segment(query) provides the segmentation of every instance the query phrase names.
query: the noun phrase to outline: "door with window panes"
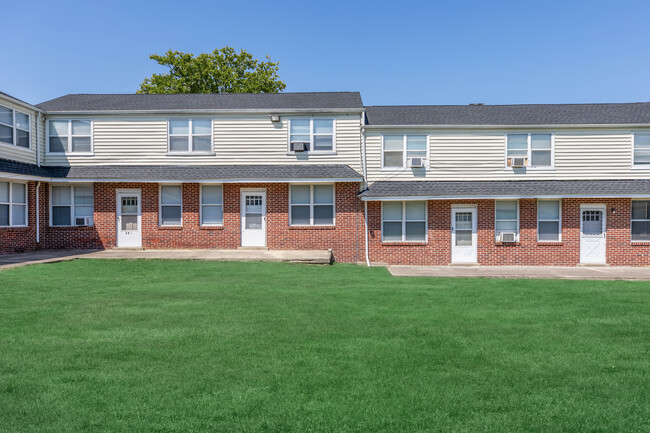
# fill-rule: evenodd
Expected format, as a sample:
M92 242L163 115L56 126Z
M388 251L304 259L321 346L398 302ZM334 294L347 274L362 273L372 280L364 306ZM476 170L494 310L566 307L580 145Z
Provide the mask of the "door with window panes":
M141 194L140 190L118 190L117 195L117 247L141 247L142 243L141 238Z

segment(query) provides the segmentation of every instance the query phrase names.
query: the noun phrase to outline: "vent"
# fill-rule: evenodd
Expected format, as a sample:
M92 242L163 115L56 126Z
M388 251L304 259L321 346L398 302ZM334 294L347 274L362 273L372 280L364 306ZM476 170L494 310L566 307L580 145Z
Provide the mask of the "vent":
M504 243L512 243L516 241L516 233L512 232L502 232L499 237L500 241Z

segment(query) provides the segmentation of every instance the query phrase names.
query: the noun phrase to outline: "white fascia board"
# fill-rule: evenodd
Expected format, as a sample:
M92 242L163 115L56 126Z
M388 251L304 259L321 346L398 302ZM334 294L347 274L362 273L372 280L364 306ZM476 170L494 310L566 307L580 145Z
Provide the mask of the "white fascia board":
M367 197L361 197L361 201L419 201L442 200L504 200L527 199L552 199L575 198L650 198L650 194L588 194L544 195L538 194L536 195L492 195L472 196L468 195L460 196L419 196Z
M163 179L122 179L100 178L47 178L32 176L28 176L9 174L0 174L0 178L28 180L37 180L54 183L167 183L171 184L194 183L311 183L331 183L354 182L352 183L362 182L363 178L327 178L305 179L293 179L289 178L285 179L195 179L185 180Z
M540 129L549 128L547 129L562 128L580 129L587 128L643 128L650 127L650 124L645 123L643 124L539 124L517 125L441 125L437 124L425 125L365 125L366 129L375 131L385 129L393 130L412 129Z
M330 114L345 113L360 113L364 112L364 108L323 108L321 109L247 109L231 110L209 109L189 109L167 110L100 110L78 111L50 111L44 112L49 116L91 115L99 115L108 114L113 115L118 114L122 115L155 114L165 115L168 114L212 114L216 115L233 114L279 114L280 116L288 114L302 113L306 114L313 113L326 113Z
M0 100L3 99L27 109L34 110L32 111L44 113L44 111L35 106L15 98L9 95L5 94L0 94Z

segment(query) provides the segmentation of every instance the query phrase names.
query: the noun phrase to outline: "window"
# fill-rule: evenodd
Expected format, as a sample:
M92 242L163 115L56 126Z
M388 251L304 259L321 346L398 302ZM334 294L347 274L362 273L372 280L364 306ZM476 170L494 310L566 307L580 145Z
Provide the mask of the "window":
M27 226L27 189L26 184L0 181L0 227L6 227L11 226L22 227Z
M290 225L334 225L334 185L290 185Z
M293 143L298 142L305 142L309 143L307 150L314 152L334 152L334 119L304 119L298 118L289 120L289 127L290 131L289 138L289 151L293 153L294 147Z
M519 157L528 158L527 167L549 167L553 166L552 157L552 148L553 134L507 134L507 159Z
M93 224L94 200L93 185L57 186L51 186L51 212L51 226L80 226Z
M92 120L50 120L48 129L49 131L49 153L77 153L88 154L92 152Z
M427 158L427 135L383 135L383 164L382 168L400 168L406 165L407 158L418 157Z
M164 185L160 187L160 225L165 226L178 226L182 225L182 187L179 185L170 186Z
M632 241L650 242L650 200L633 200L632 203L631 226L631 235Z
M560 200L538 200L537 213L538 224L537 228L538 232L538 241L543 242L556 242L560 241L561 235L561 204Z
M633 159L634 165L638 165L643 166L650 167L650 133L634 133L634 144Z
M210 153L213 151L212 144L212 119L170 119L168 131L169 149L169 153Z
M218 226L223 225L223 191L221 185L201 185L201 225L206 226Z
M0 143L26 148L30 148L30 117L28 114L0 105Z
M503 232L513 232L518 236L518 200L501 200L495 202L495 229L497 242L500 240L500 234Z
M425 201L393 201L382 202L382 242L426 242L427 238L427 207Z

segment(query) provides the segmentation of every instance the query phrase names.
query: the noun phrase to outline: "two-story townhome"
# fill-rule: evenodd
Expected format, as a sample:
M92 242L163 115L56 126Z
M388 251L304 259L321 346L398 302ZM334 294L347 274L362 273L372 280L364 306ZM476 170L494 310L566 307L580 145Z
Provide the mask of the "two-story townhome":
M34 106L0 93L0 254L46 248L211 248L330 249L337 261L421 265L477 264L482 265L650 265L650 103L487 106L363 106L359 92L318 93L162 95L68 95Z

